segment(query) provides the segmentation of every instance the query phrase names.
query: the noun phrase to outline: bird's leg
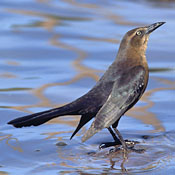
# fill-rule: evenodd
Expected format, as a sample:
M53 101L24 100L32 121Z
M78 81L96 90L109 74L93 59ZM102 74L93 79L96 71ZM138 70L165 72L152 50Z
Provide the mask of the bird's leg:
M114 140L114 141L120 145L121 145L121 142L120 141L115 134L111 128L110 126L108 129Z
M127 158L128 150L138 153L142 153L146 150L144 149L136 149L135 150L134 145L140 142L132 141L124 140L122 136L119 131L115 128L113 128L116 133L117 134L120 141L122 145L124 152L124 159L127 160Z
M122 145L121 141L120 141L113 131L111 127L107 128L110 133L112 136L114 140L114 142L108 142L102 143L99 145L99 149L102 149L107 148L113 146ZM125 140L125 142L127 146L127 147L132 148L133 148L135 144L139 143L139 142L127 140Z
M101 149L113 146L120 145L121 145L121 142L120 141L115 134L111 128L110 126L109 128L107 128L112 136L114 140L114 142L109 142L101 143L99 147Z
M126 161L128 152L128 148L126 144L126 143L123 138L119 131L115 128L113 128L116 133L117 134L120 141L122 145L124 152L124 158Z

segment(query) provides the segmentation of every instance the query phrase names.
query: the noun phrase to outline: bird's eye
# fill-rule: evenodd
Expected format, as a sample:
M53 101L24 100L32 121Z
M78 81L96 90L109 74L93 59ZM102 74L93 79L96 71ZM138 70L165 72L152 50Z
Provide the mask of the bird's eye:
M136 34L137 35L139 36L143 33L141 31L137 31Z

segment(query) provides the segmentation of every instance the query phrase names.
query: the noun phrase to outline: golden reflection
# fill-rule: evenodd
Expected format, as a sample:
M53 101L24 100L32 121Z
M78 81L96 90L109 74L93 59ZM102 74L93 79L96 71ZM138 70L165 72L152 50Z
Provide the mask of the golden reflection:
M147 142L151 142L146 145L150 145L145 150L146 152L141 154L139 153L135 153L130 156L127 161L124 162L118 152L112 152L108 154L109 159L111 167L111 169L115 169L118 170L115 167L123 166L124 167L124 171L130 172L134 169L135 172L140 171L138 172L147 171L153 170L159 168L159 169L166 168L168 165L168 163L174 162L175 158L172 154L174 152L174 148L172 148L172 146L165 145L163 140L162 142L161 138L160 137L158 142L160 147L156 148L154 142L150 141Z
M100 77L95 74L102 71L99 71L88 67L82 64L84 63L82 63L87 57L87 53L80 49L75 47L76 46L69 45L62 42L58 39L61 39L61 36L59 35L54 35L53 39L52 37L51 40L51 44L58 47L58 48L62 48L67 50L70 51L71 51L77 54L77 58L72 62L72 65L76 70L78 72L76 76L73 78L72 79L76 80L76 81L82 78L90 77L91 78L95 80L96 81L98 81L99 78ZM67 85L67 82L64 82L63 85ZM72 83L75 81L70 82Z
M153 76L153 78L158 80L160 82L164 84L172 86L172 88L175 87L175 81L172 81L167 79L161 78L156 78L158 77L154 78Z
M127 112L126 115L130 116L137 119L141 120L143 123L151 125L155 128L153 131L154 132L165 131L165 129L161 122L160 121L156 116L155 114L149 111L154 105L150 98L154 93L167 90L175 90L175 82L173 81L161 78L152 77L155 79L160 82L166 85L169 85L170 87L155 88L145 92L142 98L141 97L141 101L145 102L148 105L140 106L136 106Z
M86 2L80 3L75 0L62 0L63 2L67 2L69 4L77 7L78 9L78 7L83 8L97 9L98 7L98 5L90 3L84 3Z
M15 66L20 66L20 63L16 61L13 61L10 60L6 61L7 66L8 65Z
M0 74L0 78L17 78L17 76L13 74L8 72L3 72L5 73Z
M26 15L40 17L44 18L44 21L41 22L37 24L37 23L32 27L37 27L37 25L38 25L49 31L57 25L58 25L60 20L59 21L59 16L58 19L54 16L40 12L33 11L27 10L29 11L25 10L23 10L19 9L21 10L13 9L7 9L8 12L17 14ZM18 28L19 29L21 27L25 27L21 25L14 25L14 28Z
M0 171L0 175L8 175L9 173L2 171Z
M86 36L88 37L83 37L84 40L94 41L97 42L97 41L101 42L112 43L117 44L115 43L120 43L120 40L113 38L104 38L92 37Z
M48 136L44 139L48 139L55 138L59 141L63 140L61 139L63 138L58 136L61 134L68 133L72 133L74 130L74 128L77 124L80 118L80 116L66 116L66 118L64 116L62 117L58 118L60 119L54 119L48 122L48 124L57 124L62 125L60 124L67 125L68 125L72 127L72 130L66 131L51 132L47 133L44 133L42 134ZM81 131L79 134L76 135L80 135ZM67 121L66 119L67 117L68 119ZM83 131L85 130L84 128Z
M53 0L35 0L39 3L48 3L52 1Z
M63 166L69 168L69 167L73 168L77 168L80 169L80 172L83 173L83 171L90 170L101 170L109 173L112 171L110 170L115 170L115 173L120 172L121 174L126 172L131 173L135 172L151 171L155 169L159 169L166 168L164 167L169 165L167 164L173 162L175 158L172 154L173 152L174 154L174 149L173 145L171 145L165 144L164 139L164 137L162 141L162 135L161 137L157 137L147 140L147 144L142 144L144 145L139 144L137 148L144 148L146 152L142 153L134 152L130 151L128 155L128 159L124 160L122 157L123 152L121 148L117 151L110 151L109 153L109 149L99 150L95 148L85 149L81 152L80 148L74 150L74 152L70 152L67 147L58 147L57 151L58 153L59 160L61 160L61 163L58 163L58 166ZM95 150L95 152L93 151L93 154L87 154L87 150ZM158 147L155 146L157 143ZM86 155L85 153L86 150ZM79 165L78 167L76 166Z
M63 18L59 17L50 15L38 12L12 9L7 9L12 13L22 14L26 15L35 16L39 16L45 18L46 22L45 21L40 24L40 26L49 31L53 33L53 37L49 40L50 44L55 46L61 48L74 52L78 55L76 59L72 62L73 67L77 70L77 75L70 80L67 81L62 83L49 83L42 86L30 92L40 99L40 103L39 104L31 105L19 106L13 107L11 108L25 112L31 112L26 108L37 107L53 107L53 104L51 104L50 100L43 95L43 93L47 88L55 86L66 85L71 84L81 79L86 77L90 77L95 80L97 81L100 77L94 73L101 72L83 65L82 62L87 56L86 52L82 51L82 50L72 46L64 43L58 40L62 37L54 31L54 27L59 24L61 20L65 20L67 18L61 17ZM73 20L77 19L78 20L82 18L71 18L68 20Z
M73 133L70 131L62 131L58 132L53 132L45 133L42 135L47 135L47 137L45 139L47 140L53 138L57 139L58 141L62 141L62 137L59 137L60 134L69 133Z
M15 145L10 143L11 139L12 140L16 142L16 144L20 145L18 144L20 143L17 138L13 138L11 137L7 139L6 144L12 148L14 150L19 152L23 152L22 148L20 146L15 146Z
M9 135L0 136L0 141L5 140L7 145L13 149L14 150L19 152L23 152L22 148L19 146L15 146L20 144L19 143L19 142L17 138L12 138L12 135L11 134L7 134ZM13 144L9 142L12 140L13 140L13 143L15 141L15 143L14 143Z
M9 135L0 136L0 141L7 139L11 137L10 133Z
M99 14L104 18L106 18L116 24L123 25L128 25L126 26L130 25L133 26L146 25L142 23L128 21L128 20L117 14L113 13L111 9L103 7L103 6L99 4L85 3L81 1L73 0L61 0L64 2L70 3L69 4L77 7L78 9L78 7L85 8L95 9L94 12L95 13ZM121 8L119 5L118 8Z
M0 78L17 78L17 76L16 75L11 73L12 72L5 72L7 71L4 72L0 74ZM5 61L5 64L12 66L20 66L20 63L16 61L15 61L7 60L9 61Z

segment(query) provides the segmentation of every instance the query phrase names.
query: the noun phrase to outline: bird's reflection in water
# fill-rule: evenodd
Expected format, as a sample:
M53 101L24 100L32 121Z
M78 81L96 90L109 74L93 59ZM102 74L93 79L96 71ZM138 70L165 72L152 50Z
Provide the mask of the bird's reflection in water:
M166 162L170 162L174 159L174 155L175 149L173 145L175 132L166 132L168 133L161 134L155 135L157 134L152 134L152 136L148 137L146 142L146 144L144 139L139 143L135 145L136 150L137 149L144 149L144 151L142 152L138 152L130 151L128 155L128 159L124 159L123 156L123 150L121 149L115 149L115 151L111 150L111 148L109 148L90 153L88 156L92 156L94 159L94 164L96 160L97 159L104 159L105 162L106 160L106 166L108 165L109 168L106 168L106 172L111 172L115 169L115 173L137 173L145 171L151 171L149 170L160 168Z

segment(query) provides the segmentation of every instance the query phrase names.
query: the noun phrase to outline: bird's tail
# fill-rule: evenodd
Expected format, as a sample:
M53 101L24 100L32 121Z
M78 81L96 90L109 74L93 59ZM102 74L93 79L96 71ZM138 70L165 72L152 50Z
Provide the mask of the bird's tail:
M45 111L32 114L9 121L8 124L10 124L17 128L31 126L37 126L42 124L52 119L60 116L67 115L75 114L77 113L76 109L68 104L62 107L57 108Z
M95 128L94 121L91 126L82 138L82 142L84 142L94 135L102 129L99 128Z

